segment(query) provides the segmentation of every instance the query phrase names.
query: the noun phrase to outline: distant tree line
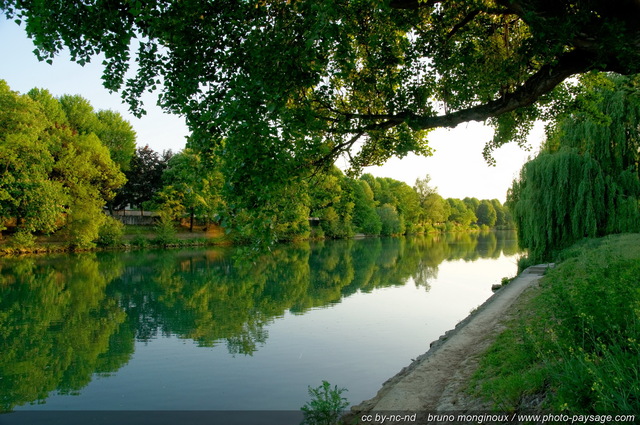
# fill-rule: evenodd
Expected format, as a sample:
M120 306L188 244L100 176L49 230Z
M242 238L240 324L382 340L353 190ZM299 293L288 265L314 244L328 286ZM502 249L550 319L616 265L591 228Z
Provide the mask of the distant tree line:
M438 232L465 231L483 228L514 228L514 223L508 210L496 199L490 200L442 198L430 184L430 176L418 180L413 187L401 181L365 174L357 179L348 177L336 167L309 176L294 187L290 185L290 197L281 202L271 216L255 215L255 211L242 210L233 216L227 199L223 196L225 183L218 159L188 147L175 155L160 155L146 146L137 150L132 164L147 164L143 166L133 165L127 173L128 181L115 198L122 204L127 203L167 213L173 221L187 217L192 229L195 218L224 224L233 219L236 223L233 235L240 242L251 242L260 238L262 225L276 230L280 241L313 238L346 238L358 233L369 235L395 235ZM160 178L155 178L160 167L162 171Z
M159 153L146 146L136 148L136 136L130 124L114 111L95 111L88 101L79 96L53 97L47 90L35 89L24 95L11 91L5 82L0 82L0 222L14 228L14 238L24 245L32 244L35 234L63 233L77 248L93 247L97 243L110 244L122 230L121 224L102 213L105 207L112 212L129 207L158 211L163 221L170 224L187 217L191 230L196 221L214 222L233 230L232 237L242 243L270 240L283 241L312 238L344 238L359 233L384 236L419 233L459 231L491 227L513 228L514 224L509 213L498 200L443 199L430 184L429 176L417 180L413 187L401 181L364 174L359 179L348 177L336 167L311 172L282 186L277 198L268 187L267 194L237 203L238 192L225 176L232 166L202 146L196 136L192 136L184 150L175 154L170 151ZM246 177L260 180L261 173Z

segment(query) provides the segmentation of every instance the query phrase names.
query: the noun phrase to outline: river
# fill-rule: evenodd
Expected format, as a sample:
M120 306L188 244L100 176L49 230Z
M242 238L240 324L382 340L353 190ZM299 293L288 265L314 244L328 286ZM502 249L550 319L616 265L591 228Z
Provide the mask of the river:
M108 252L68 255L3 258L0 263L0 411L110 411L267 410L297 411L309 399L307 388L319 386L323 380L349 390L344 394L353 405L374 396L381 384L429 348L429 344L491 296L491 285L516 274L517 246L514 232L493 232L481 234L450 234L425 237L375 238L282 245L260 255L232 247L156 251Z

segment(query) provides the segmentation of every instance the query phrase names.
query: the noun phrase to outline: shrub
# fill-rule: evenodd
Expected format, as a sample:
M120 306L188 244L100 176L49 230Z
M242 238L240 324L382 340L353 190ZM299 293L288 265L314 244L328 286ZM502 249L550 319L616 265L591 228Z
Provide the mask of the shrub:
M15 233L11 239L11 247L18 249L30 249L34 247L36 239L34 235L29 232L25 230L21 230Z
M441 229L430 223L428 223L424 225L424 233L427 234L437 233L441 231Z
M524 255L520 257L519 258L517 263L518 267L518 273L520 273L529 267L537 264L539 263L531 259L528 255Z
M131 245L142 248L146 247L149 243L148 239L147 238L142 232L138 230L134 235L132 240L131 241Z
M170 214L164 211L159 211L160 219L158 223L155 227L156 235L152 242L159 245L166 245L174 243L177 241L176 234L177 232L172 218Z
M311 231L310 236L311 239L323 239L325 238L325 234L321 226L317 226L315 227L311 227Z
M99 231L107 217L102 211L102 209L99 205L80 202L74 205L67 217L67 221L64 229L61 233L67 236L71 249L91 249L96 247L95 243L99 237Z
M448 233L456 231L456 227L454 224L454 223L447 221L444 226L444 232Z
M509 284L513 279L514 281L514 277L503 277L501 280L501 286L505 286Z
M337 385L332 389L330 383L323 380L322 385L316 388L309 387L308 391L313 400L304 405L301 409L304 415L304 419L301 425L332 425L336 424L343 411L349 404L346 398L342 397L342 393L348 390L344 388L338 389Z
M124 231L124 225L118 220L112 217L107 217L105 221L100 228L97 243L100 246L106 247L107 246L115 246L121 244Z

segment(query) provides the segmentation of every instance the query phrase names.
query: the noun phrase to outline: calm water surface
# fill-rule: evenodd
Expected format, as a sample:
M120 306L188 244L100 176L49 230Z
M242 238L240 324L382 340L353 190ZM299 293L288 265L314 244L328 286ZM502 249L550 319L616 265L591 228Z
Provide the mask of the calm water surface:
M430 344L491 295L491 285L516 273L517 244L513 232L497 232L488 234L337 241L280 246L269 254L251 258L234 248L94 254L0 259L0 411L25 410L297 410L308 400L307 389L325 380L349 390L345 395L354 405L375 395L382 383L427 350Z

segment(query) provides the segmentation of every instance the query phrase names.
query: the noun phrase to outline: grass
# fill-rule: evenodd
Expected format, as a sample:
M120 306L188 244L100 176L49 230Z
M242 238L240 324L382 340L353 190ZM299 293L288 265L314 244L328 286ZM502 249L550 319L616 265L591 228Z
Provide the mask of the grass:
M483 357L471 384L471 389L475 394L492 402L497 410L514 411L533 407L530 400L545 400L537 409L553 412L571 412L575 414L637 414L640 410L640 273L640 234L628 234L584 241L565 250L559 254L556 268L549 271L536 293L524 302L522 315L512 321Z

